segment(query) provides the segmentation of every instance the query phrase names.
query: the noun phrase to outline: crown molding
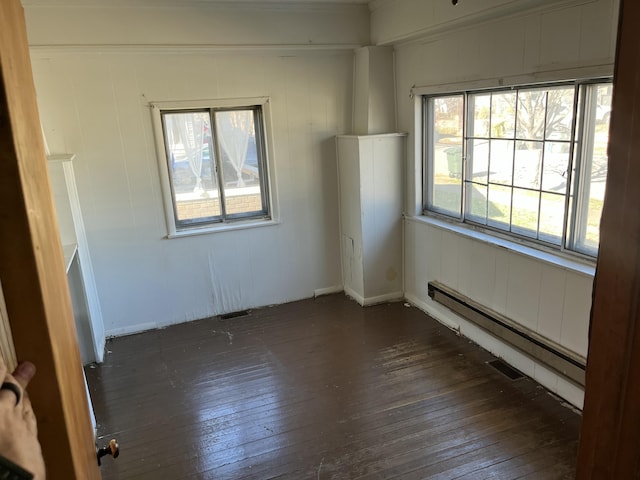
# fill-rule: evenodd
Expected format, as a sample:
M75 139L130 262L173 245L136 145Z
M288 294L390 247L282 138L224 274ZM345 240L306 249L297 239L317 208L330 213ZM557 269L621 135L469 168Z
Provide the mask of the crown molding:
M242 0L229 1L205 0L115 0L108 1L103 0L23 0L22 4L26 8L117 8L184 9L204 9L222 11L264 11L287 12L329 12L368 11L367 3L362 0L346 1L300 1L296 0L284 1L280 0L272 1Z
M317 53L351 53L363 45L355 44L285 44L253 45L214 45L210 44L160 45L148 45L144 44L136 45L117 45L88 44L84 45L30 45L29 49L32 56L37 57L47 56L51 54L170 54L208 54L212 53L225 54L271 54L275 55L288 54L294 55L302 53L306 54Z
M513 0L507 4L490 8L471 14L459 17L455 19L438 23L410 32L387 38L375 44L379 45L393 45L426 41L464 29L507 19L519 18L538 13L549 12L592 3L599 0ZM401 0L374 0L369 4L371 12L391 7Z

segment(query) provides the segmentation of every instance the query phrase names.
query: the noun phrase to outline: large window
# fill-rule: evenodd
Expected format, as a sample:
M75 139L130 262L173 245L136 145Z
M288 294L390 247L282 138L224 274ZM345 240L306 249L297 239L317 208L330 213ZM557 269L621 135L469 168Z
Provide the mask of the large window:
M162 169L165 179L165 193L171 198L166 203L169 211L170 233L227 224L244 220L270 219L265 131L263 104L250 105L179 108L163 105L155 105L156 130L161 137Z
M477 91L423 97L425 185L425 209L470 223L544 244L593 256L597 254L599 239L599 225L603 202L607 169L607 149L612 87L611 82L591 82Z

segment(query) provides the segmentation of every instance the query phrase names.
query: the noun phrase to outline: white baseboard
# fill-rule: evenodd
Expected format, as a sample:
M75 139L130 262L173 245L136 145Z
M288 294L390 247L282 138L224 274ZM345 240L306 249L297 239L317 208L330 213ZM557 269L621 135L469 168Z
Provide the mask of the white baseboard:
M345 286L344 289L345 294L357 301L361 306L369 306L392 301L402 300L404 297L404 293L399 291L372 297L364 297L353 290L349 287Z
M336 293L340 293L344 291L344 287L341 285L336 285L334 286L333 286L317 289L314 292L314 297L317 297Z
M96 363L102 363L104 359L104 354L106 346L106 337L102 337L100 344L95 346L95 359Z
M158 324L151 322L145 323L124 327L114 329L105 331L105 335L107 338L124 336L138 333L150 330L158 329Z
M365 299L359 294L349 287L345 285L344 288L344 293L348 296L352 298L362 306L364 306Z
M431 305L425 301L410 293L405 293L405 297L407 301L415 306L448 328L455 331L459 333L460 329L460 325L450 320L444 316Z
M396 301L404 299L404 294L400 291L394 292L373 297L365 297L363 306L367 306L394 301Z

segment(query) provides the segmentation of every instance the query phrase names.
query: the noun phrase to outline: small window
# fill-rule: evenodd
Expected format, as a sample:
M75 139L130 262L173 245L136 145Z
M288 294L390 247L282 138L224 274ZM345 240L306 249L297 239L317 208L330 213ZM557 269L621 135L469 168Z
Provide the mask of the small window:
M269 197L268 167L264 107L264 103L244 105L195 107L179 108L165 104L154 104L154 115L161 153L164 161L161 165L165 186L166 204L170 233L217 226L250 220L269 220L271 213Z
M481 91L470 91L438 96L425 96L423 101L424 127L425 210L564 250L570 250L592 256L596 256L599 240L599 227L607 170L607 151L612 82L577 83L571 83Z

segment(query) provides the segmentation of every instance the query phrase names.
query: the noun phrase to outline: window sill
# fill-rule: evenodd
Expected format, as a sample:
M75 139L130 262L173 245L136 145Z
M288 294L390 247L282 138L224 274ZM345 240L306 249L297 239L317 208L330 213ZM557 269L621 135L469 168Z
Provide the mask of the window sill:
M558 252L551 252L531 247L522 243L487 233L469 225L456 222L451 222L430 216L422 215L420 216L406 217L406 220L416 223L428 225L448 231L519 254L569 271L591 277L595 276L595 261L583 260Z
M164 238L168 239L173 239L193 236L214 234L224 232L255 228L274 226L280 224L279 221L271 219L272 220L256 220L240 221L216 225L177 231L169 234Z

